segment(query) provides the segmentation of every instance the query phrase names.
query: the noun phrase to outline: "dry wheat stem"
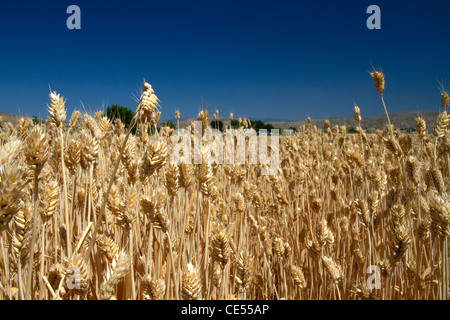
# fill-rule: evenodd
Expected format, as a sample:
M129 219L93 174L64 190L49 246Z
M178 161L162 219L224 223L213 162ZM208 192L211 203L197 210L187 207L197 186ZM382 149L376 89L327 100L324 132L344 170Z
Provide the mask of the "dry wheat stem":
M129 137L134 126L136 121L136 114L135 112L132 122L124 140L120 149L118 157L116 161L108 187L103 199L100 212L95 225L92 237L94 240L96 236L105 211L106 205L107 200L111 190L112 186L114 183L114 178L118 169L123 152ZM96 242L92 241L86 254L86 258L91 253L95 243Z
M32 294L32 280L33 270L34 252L34 248L36 240L37 230L37 223L38 217L37 219L38 199L38 173L36 169L34 172L34 198L33 218L32 236L30 248L30 255L28 265L28 271L26 285L26 296L27 300L31 300Z

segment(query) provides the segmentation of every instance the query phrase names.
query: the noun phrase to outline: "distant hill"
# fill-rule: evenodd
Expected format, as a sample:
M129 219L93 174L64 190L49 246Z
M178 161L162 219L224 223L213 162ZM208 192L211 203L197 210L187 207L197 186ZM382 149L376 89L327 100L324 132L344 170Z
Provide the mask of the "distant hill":
M9 114L2 112L0 112L0 117L1 117L3 122L9 122L15 127L17 124L20 118L21 118L28 119L26 118L32 119L31 117L14 115Z
M396 128L400 129L415 128L415 118L420 116L426 120L428 130L434 128L438 113L439 112L410 110L402 112L389 114L390 119ZM374 131L377 129L383 129L387 122L385 114L381 114L379 115L362 119L361 124L363 128L369 131ZM319 128L322 128L325 120L330 120L330 126L339 125L339 126L343 125L349 127L356 127L356 123L353 118L329 118L325 119L311 119L311 123ZM260 120L266 123L272 124L275 128L286 129L293 127L297 129L301 126L305 125L307 121L306 119L299 121L267 121L268 119L261 118L249 119L252 120ZM19 116L0 112L0 116L4 122L11 122L15 127L20 117L29 118L31 117ZM192 122L196 120L194 117L189 119L180 119L180 128L185 128ZM227 126L230 124L229 118L220 117L219 119ZM175 124L178 122L174 119L171 119ZM211 116L209 121L213 121ZM237 119L238 115L234 117Z
M398 113L390 113L389 116L392 123L397 129L402 129L415 128L415 119L420 116L425 119L428 129L433 128L439 112L427 111L422 111L412 110ZM376 130L385 128L387 121L385 113L379 115L361 119L361 126L365 129L372 132ZM339 125L339 126L343 125L347 127L356 127L357 125L353 118L335 118L311 119L311 123L319 128L322 128L325 120L330 120L330 126ZM272 124L275 128L286 129L293 127L297 129L307 123L307 119L299 121L279 121L281 120L273 121L265 121L268 119L261 118L249 119L252 120L260 120L266 123ZM180 128L184 128L197 119L191 118L189 119L180 119ZM219 118L226 126L230 124L229 118ZM175 123L177 121L171 120Z
M391 123L398 129L415 128L415 119L420 116L426 121L428 129L433 128L439 112L410 110L411 111L407 111L396 113L390 113L389 116ZM387 123L386 114L381 114L379 115L361 119L361 125L365 130L372 131L379 129L383 129ZM319 128L322 128L325 120L330 120L330 126L339 125L339 126L343 125L349 127L356 127L357 125L353 118L330 118L326 119L311 119L311 123ZM287 129L291 127L298 128L307 123L307 119L300 121L283 121L269 122L275 127L283 129Z

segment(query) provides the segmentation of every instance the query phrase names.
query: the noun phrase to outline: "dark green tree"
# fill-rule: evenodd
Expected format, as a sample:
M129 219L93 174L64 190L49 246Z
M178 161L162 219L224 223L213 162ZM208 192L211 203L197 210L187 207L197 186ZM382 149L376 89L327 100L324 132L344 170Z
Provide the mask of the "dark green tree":
M41 124L45 122L46 121L42 119L37 117L38 116L33 116L33 119L32 120L34 125Z
M106 115L113 123L116 118L120 118L120 119L126 128L128 128L131 123L131 122L133 115L133 111L125 107L118 105L110 105L106 110Z
M161 125L161 127L168 127L172 129L176 129L176 124L174 124L170 119L165 122L162 122Z
M234 129L238 129L239 127L239 121L237 120L231 120L231 127Z
M217 129L221 131L223 131L224 127L224 125L222 121L220 120L213 121L215 120L211 121L211 126L213 129Z
M252 121L252 128L256 131L260 131L258 130L264 129L270 132L270 130L275 129L273 125L271 124L266 124L263 122L259 120L255 120L257 121Z
M263 122L259 120L255 120L257 121L252 121L252 128L256 130L254 131L259 131L261 129L266 129L264 122Z

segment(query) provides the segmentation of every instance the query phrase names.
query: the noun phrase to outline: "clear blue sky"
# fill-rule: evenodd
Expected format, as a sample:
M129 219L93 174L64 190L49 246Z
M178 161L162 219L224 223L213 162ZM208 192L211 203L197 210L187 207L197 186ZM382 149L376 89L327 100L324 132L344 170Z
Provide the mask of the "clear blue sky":
M213 112L218 108L222 117L230 113L252 119L273 118L299 120L307 118L352 117L354 101L360 106L363 118L384 113L368 72L373 67L382 68L386 75L385 98L389 112L424 109L438 111L440 103L440 83L450 90L450 1L310 0L171 1L63 0L22 1L0 0L0 111L31 116L36 115L47 116L49 86L66 97L69 116L73 109L82 109L81 102L90 111L96 111L112 104L119 104L134 110L135 102L132 97L141 89L143 76L153 86L162 106L162 118L174 118L174 109L180 109L182 117L195 116L202 104ZM375 4L381 8L381 30L370 30L366 28L367 6ZM66 8L73 3L81 8L81 30L68 30Z

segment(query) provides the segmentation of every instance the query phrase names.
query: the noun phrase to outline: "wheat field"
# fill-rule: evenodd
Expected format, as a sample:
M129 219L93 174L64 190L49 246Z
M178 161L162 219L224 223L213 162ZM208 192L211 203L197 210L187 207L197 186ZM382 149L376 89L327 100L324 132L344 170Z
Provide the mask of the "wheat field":
M156 130L161 113L154 90L145 80L132 122L127 129L119 119L111 121L100 111L92 115L75 112L68 119L63 97L53 91L50 95L47 122L36 124L22 119L15 127L10 123L0 122L0 300L73 300L127 299L136 300L245 300L297 300L448 299L450 295L449 257L450 215L449 183L450 175L450 118L446 111L449 104L448 94L442 89L440 114L435 123L429 125L420 117L416 119L417 134L401 133L390 121L384 98L384 74L372 71L372 79L381 98L380 104L386 113L387 127L370 135L359 125L362 117L360 107L354 106L354 119L358 129L356 134L348 134L345 127L330 127L328 120L319 128L308 123L293 134L279 136L279 149L268 146L270 152L279 152L279 166L276 175L261 175L262 164L228 164L204 162L200 164L173 164L169 156L174 146L174 130L167 127ZM204 133L210 129L210 116L206 109L197 114ZM250 126L250 121L243 119L241 131ZM186 129L194 134L192 125Z

